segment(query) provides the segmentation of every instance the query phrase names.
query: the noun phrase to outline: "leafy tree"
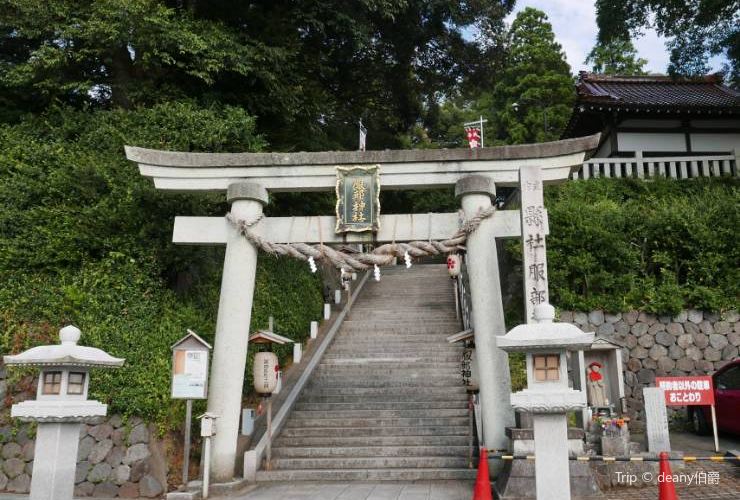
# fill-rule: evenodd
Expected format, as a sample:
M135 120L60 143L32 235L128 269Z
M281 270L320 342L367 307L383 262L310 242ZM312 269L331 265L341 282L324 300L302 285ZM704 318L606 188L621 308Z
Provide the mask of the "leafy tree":
M259 130L266 133L274 149L356 148L356 119L362 116L370 131L369 148L398 146L398 137L408 131L423 114L423 103L443 95L451 95L491 70L488 64L500 47L486 47L463 36L464 31L478 25L493 30L513 7L513 0L464 2L429 0L256 0L240 2L221 0L105 0L91 3L78 0L49 0L42 9L35 0L0 0L0 100L6 121L16 119L23 111L41 111L56 101L77 106L132 107L188 97L203 101L242 106L259 119Z
M685 1L663 0L597 0L596 5L599 34L598 41L602 44L615 40L629 39L631 35L639 35L642 28L650 26L655 28L658 34L670 38L667 45L671 52L669 73L680 75L695 75L704 74L709 71L708 56L721 54L727 57L728 63L725 68L728 80L737 88L740 84L740 2L736 0L689 0Z
M493 121L497 141L505 143L521 143L550 141L558 138L569 117L574 96L572 75L561 46L555 40L554 33L545 13L529 7L518 13L508 34L507 49L504 68L491 94L483 94L477 104Z
M593 72L611 75L645 75L644 67L647 63L647 59L637 58L637 52L630 39L614 39L606 43L598 44L592 49L584 63L592 65Z
M93 377L92 394L108 402L114 394L112 411L138 415L165 424L176 406L169 398L169 346L190 327L212 340L223 259L223 248L171 245L172 220L175 214L222 215L227 209L223 196L162 193L137 172L136 166L124 158L123 145L133 143L148 147L192 151L260 151L265 143L254 131L256 121L241 108L214 104L204 107L186 101L160 104L147 109L81 110L55 106L38 116L25 116L20 123L0 125L0 353L15 352L42 343L55 341L57 328L70 321L82 328L84 344L100 347L128 360L125 368ZM269 315L275 316L277 327L293 339L305 339L308 322L319 317L323 304L320 279L302 262L261 255L258 264L251 326L263 328ZM287 358L287 347L278 353Z

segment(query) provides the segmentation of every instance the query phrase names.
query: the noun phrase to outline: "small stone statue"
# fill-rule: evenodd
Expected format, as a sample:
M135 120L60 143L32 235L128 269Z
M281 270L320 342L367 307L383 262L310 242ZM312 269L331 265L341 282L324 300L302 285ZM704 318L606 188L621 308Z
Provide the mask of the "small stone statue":
M608 405L608 401L606 395L603 376L600 372L602 365L599 363L594 361L587 366L587 393L589 405L592 407L603 407Z

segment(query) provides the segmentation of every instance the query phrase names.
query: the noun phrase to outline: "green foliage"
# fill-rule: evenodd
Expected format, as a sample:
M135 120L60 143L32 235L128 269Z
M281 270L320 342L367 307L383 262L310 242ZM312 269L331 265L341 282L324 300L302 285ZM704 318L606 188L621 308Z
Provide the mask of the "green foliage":
M83 106L128 108L184 98L241 106L260 119L260 131L267 134L275 150L319 150L357 147L355 122L361 116L371 132L368 139L371 150L395 146L420 117L424 102L455 93L470 82L487 82L502 46L485 46L463 35L480 27L495 31L514 6L514 0L463 2L428 0L351 0L277 2L264 0L234 2L182 0L104 0L92 3L75 0L50 0L41 7L35 0L0 0L0 120L14 120L27 111L41 112L54 102Z
M484 115L493 119L496 142L511 144L551 141L558 138L569 117L574 99L573 80L561 46L555 41L554 34L545 14L537 9L527 7L517 14L508 35L508 43L505 67L491 94L484 93L475 107L484 111Z
M610 75L645 75L644 67L648 61L642 58L638 58L636 50L630 39L614 39L607 42L598 44L592 49L584 63L592 65L592 72Z
M740 184L733 179L679 181L658 179L654 181L598 179L574 182L546 189L546 204L549 213L551 234L548 239L548 260L551 302L564 309L588 310L599 308L615 311L637 309L658 313L672 313L686 306L715 311L737 307L740 294L740 252L736 243L736 230L739 224ZM511 244L512 258L518 258L519 244Z
M164 149L224 151L260 150L264 143L254 132L254 119L237 107L219 106L200 107L188 102L164 103L148 109L85 112L57 107L38 117L29 117L19 124L0 126L0 352L16 352L42 343L57 342L57 329L68 321L82 328L84 345L97 346L127 360L124 369L94 373L92 395L112 404L112 410L166 424L177 407L169 400L170 345L191 328L212 341L224 249L175 247L170 242L173 215L222 215L227 209L221 197L159 193L123 155L124 143ZM252 327L264 327L268 315L275 315L278 331L298 341L306 337L309 321L320 317L322 302L320 277L312 274L304 263L261 256L258 265Z
M703 75L709 71L708 62L709 56L723 55L729 60L724 70L730 83L736 88L740 85L740 11L737 0L690 0L683 2L672 0L596 0L596 7L599 30L598 40L600 44L607 43L615 39L628 39L633 35L640 35L643 28L654 27L659 35L669 38L665 45L671 52L671 61L668 69L669 73L679 75Z

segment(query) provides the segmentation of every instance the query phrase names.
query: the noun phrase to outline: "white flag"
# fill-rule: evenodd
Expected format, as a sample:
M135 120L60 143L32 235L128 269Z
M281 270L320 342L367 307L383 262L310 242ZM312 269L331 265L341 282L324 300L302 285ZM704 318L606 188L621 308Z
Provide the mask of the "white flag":
M366 149L366 144L367 130L363 125L361 119L359 122L359 151L365 151Z

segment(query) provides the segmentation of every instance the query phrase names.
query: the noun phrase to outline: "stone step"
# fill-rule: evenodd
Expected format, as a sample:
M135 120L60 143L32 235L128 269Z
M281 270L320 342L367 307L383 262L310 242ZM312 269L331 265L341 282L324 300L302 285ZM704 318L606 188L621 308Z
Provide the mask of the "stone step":
M381 377L394 377L445 376L459 373L460 363L449 362L436 366L429 363L411 363L405 366L401 361L395 365L383 364L379 366L371 363L355 364L351 365L343 364L321 364L311 376L322 378L336 376L357 378L371 375Z
M388 446L393 447L407 447L420 446L445 448L450 447L468 446L469 440L468 433L461 435L418 435L396 436L381 436L377 435L352 437L331 435L323 436L304 436L278 437L274 442L274 447L328 447L340 449L352 447Z
M429 333L425 332L412 332L390 331L385 332L367 331L363 332L357 331L340 333L335 337L334 345L360 345L363 343L392 342L398 344L409 344L428 343L431 345L448 345L446 337L457 332L452 331L446 332Z
M332 469L326 470L318 469L258 471L256 480L264 482L271 481L398 481L441 480L474 480L476 476L476 469L460 468L456 469L448 468L435 469L431 468L424 468L402 469Z
M421 417L395 418L385 418L381 417L369 418L301 418L299 419L289 418L286 424L286 428L317 428L330 427L336 430L342 428L361 428L366 427L371 428L375 427L380 428L408 427L441 426L464 426L468 425L468 416L460 416L458 417L441 417L437 418L433 417L429 418Z
M342 330L349 329L353 327L358 327L367 330L375 330L387 328L392 328L400 323L406 323L413 324L419 322L418 327L425 327L430 329L437 328L441 326L460 326L459 321L454 318L430 318L422 316L418 317L407 317L403 319L381 319L377 317L373 319L361 320L357 320L349 319L344 322L342 326Z
M343 411L366 410L382 411L383 410L415 410L424 411L438 409L464 409L467 413L467 397L462 395L453 399L448 399L436 401L421 401L417 402L402 400L404 401L350 402L302 402L299 400L294 407L294 411L324 411L328 412Z
M442 308L439 304L435 304L434 308L438 311L433 313L428 312L429 306L420 307L414 311L394 311L396 312L381 310L360 311L354 310L351 312L347 321L356 322L360 321L373 323L380 321L384 322L395 321L407 322L418 321L430 321L442 323L453 322L458 321L455 315L454 308Z
M323 364L330 365L345 365L369 363L383 364L408 362L409 363L454 363L459 365L462 358L462 351L449 351L451 352L428 353L422 357L403 356L399 356L394 353L390 354L386 353L376 353L371 356L364 353L354 353L349 355L340 353L328 353L322 358Z
M416 359L421 356L430 363L443 358L449 361L462 361L463 351L440 348L418 352L413 349L396 350L388 352L384 350L367 348L358 351L345 348L338 348L332 349L324 356L325 360L354 358L365 359L369 358L382 359L405 357L412 359Z
M388 427L292 427L286 426L281 433L281 437L287 438L294 437L346 437L401 436L467 436L469 431L468 426L454 425L437 425L435 426L410 426Z
M273 469L281 470L290 469L381 469L408 468L463 468L469 466L467 457L441 456L414 456L412 457L350 457L328 458L279 458L273 457L272 462Z
M465 408L441 409L440 408L432 409L404 409L382 410L375 409L361 410L354 409L350 410L294 410L291 414L290 419L301 420L307 419L311 420L316 419L335 419L340 418L353 419L366 418L371 419L381 417L384 419L393 418L410 418L419 417L430 418L453 417L467 417L469 411Z
M410 377L417 375L432 376L442 374L457 374L460 370L460 364L453 361L441 363L435 366L430 363L410 363L404 366L400 360L397 364L379 363L359 363L355 364L337 363L321 363L312 375L323 376L340 375L344 377L364 377L370 375L378 375L406 377Z
M435 340L415 339L409 336L399 338L394 336L370 338L372 337L364 337L356 339L350 339L339 335L334 341L329 350L340 349L353 349L360 351L372 348L378 348L385 349L392 352L395 349L418 349L422 350L427 349L432 350L461 350L450 344L445 340L444 334Z
M453 391L447 390L440 394L436 394L427 392L411 395L405 394L389 394L384 391L377 394L321 394L306 392L299 397L298 402L313 403L331 403L354 404L360 403L375 404L380 403L389 404L409 402L407 403L415 403L444 402L467 401L468 396L461 386L460 388Z
M258 472L258 480L338 480L385 479L403 480L434 479L473 479L475 469L468 469L469 432L468 396L459 373L463 347L446 342L446 337L462 330L456 315L453 289L444 265L424 265L407 270L399 266L384 271L380 282L368 282L296 404L280 434L274 441L273 470Z
M460 367L459 361L437 361L431 363L423 357L413 358L404 356L400 357L372 358L340 358L322 359L317 368L327 368L332 369L365 368L396 369L408 367L416 369L425 368L436 368L440 370L450 368L454 370Z
M431 386L427 387L413 387L407 386L385 387L326 387L316 386L305 389L304 394L319 397L353 396L361 400L370 400L367 396L380 396L379 400L398 400L400 395L406 397L410 400L420 401L427 400L424 398L429 398L429 400L444 399L454 394L465 394L465 388L461 383L454 386L442 387Z
M335 446L325 447L314 447L280 446L272 448L273 457L278 458L326 458L349 457L435 457L439 456L460 457L467 457L470 452L469 446L406 446L402 445L396 446L361 446L339 447Z
M312 377L306 389L309 391L316 389L326 390L337 389L349 389L351 390L373 388L379 388L387 390L397 388L406 388L417 391L426 388L448 388L459 384L462 388L462 377L455 375L451 375L446 377L421 377L405 379L377 379L356 380L339 377Z

